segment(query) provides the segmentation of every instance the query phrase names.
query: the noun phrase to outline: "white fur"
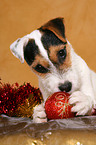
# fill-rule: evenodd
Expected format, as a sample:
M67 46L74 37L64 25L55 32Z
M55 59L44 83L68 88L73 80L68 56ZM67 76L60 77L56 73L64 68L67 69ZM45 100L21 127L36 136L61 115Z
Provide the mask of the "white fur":
M62 74L58 73L58 70L54 69L56 70L52 69L50 74L46 75L48 76L44 78L39 77L39 86L44 98L44 100L45 102L48 97L49 96L55 92L61 91L58 88L59 83L63 83L66 81L70 81L72 84L72 88L70 92L69 91L70 95L71 93L69 103L74 105L74 107L72 109L73 112L77 112L77 115L90 115L92 111L92 108L96 108L96 88L95 90L96 82L96 74L88 68L88 67L84 60L74 52L73 48L71 46L71 53L72 65L67 71ZM42 120L41 121L42 123Z
M48 56L46 51L43 46L40 40L41 40L41 36L42 36L40 32L38 31L40 30L34 30L33 32L23 37L18 39L10 45L10 50L12 51L13 55L20 59L21 62L24 63L24 55L23 48L27 43L29 39L35 39L35 43L39 46L40 50L41 53L44 58L48 60Z
M20 59L21 62L24 63L24 59L23 48L25 41L27 44L28 40L26 37L22 37L24 38L19 39L21 38L18 39L10 45L10 49L14 56L15 56ZM20 40L20 44L19 42Z
M39 31L40 30L36 30L31 33L32 34L26 35L28 39L30 38L34 38L35 40L36 46L37 44L42 56L49 62L50 66L50 73L47 74L46 77L37 76L39 77L39 87L43 95L44 101L45 102L48 97L55 92L56 92L60 91L58 87L58 86L60 83L64 83L66 81L70 81L72 84L72 88L70 92L69 91L70 95L71 93L69 103L74 105L72 109L73 112L77 112L77 115L82 115L89 114L92 112L92 108L96 108L96 74L92 71L89 68L83 59L75 53L70 43L67 41L71 49L70 54L71 52L71 58L70 58L72 62L72 66L65 71L63 72L59 72L49 59L46 51L43 46L42 42L41 41L41 35ZM35 107L33 117L34 122L38 122L39 123L47 121L46 116L46 114L44 108L44 104L42 104L37 107ZM22 55L20 51L21 58L23 53L22 51ZM15 42L15 46L16 48L16 44ZM23 51L22 47L21 50ZM16 52L18 50L17 48ZM22 46L23 47L24 43ZM18 46L20 46L19 44ZM20 58L19 56L18 58ZM22 38L21 39L22 41ZM19 42L20 44L20 41Z

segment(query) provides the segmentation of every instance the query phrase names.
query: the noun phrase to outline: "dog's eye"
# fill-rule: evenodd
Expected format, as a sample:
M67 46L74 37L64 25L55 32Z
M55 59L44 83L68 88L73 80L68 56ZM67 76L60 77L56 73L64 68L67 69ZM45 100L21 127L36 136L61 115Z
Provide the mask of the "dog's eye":
M58 58L58 59L60 63L63 63L64 59L65 61L66 55L66 45L63 50L62 48L57 54Z
M48 71L48 69L44 67L40 64L37 64L34 69L38 72L41 73L47 73Z

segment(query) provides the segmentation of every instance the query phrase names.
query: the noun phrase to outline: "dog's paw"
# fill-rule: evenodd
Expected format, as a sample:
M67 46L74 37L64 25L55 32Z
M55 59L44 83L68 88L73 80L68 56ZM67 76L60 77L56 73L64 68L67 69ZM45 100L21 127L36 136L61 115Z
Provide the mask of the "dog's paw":
M93 105L91 97L86 95L79 91L75 91L77 92L72 93L72 95L71 95L69 100L69 104L73 105L72 109L71 110L72 112L76 112L76 115L87 115L91 114L92 110L92 103Z
M36 106L35 105L33 116L33 121L34 123L38 123L47 122L47 119L44 107L43 108L43 104L41 104Z

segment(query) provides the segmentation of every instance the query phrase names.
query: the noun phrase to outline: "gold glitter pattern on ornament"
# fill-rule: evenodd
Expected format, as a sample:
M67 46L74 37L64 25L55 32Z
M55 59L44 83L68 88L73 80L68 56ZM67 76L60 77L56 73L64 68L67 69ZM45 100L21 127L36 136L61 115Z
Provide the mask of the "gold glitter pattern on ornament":
M45 103L45 109L47 116L48 119L59 119L70 118L74 117L74 113L72 112L71 111L72 106L69 104L69 97L70 95L68 93L64 92L57 92L55 93L49 97Z
M70 107L70 103L69 105L67 98L65 98L67 96L63 94L64 95L59 95L57 98L57 94L55 97L57 101L55 104L55 106L60 107L59 111L58 109L59 116L63 116L61 117L64 118L64 112L66 117L67 114L68 116L68 104ZM62 102L62 100L64 100L65 99L65 102Z

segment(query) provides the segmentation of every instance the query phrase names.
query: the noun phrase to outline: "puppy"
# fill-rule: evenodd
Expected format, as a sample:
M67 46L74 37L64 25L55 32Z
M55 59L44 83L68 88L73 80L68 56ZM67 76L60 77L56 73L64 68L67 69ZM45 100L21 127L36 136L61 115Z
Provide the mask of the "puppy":
M11 50L14 55L21 60L22 64L23 63L25 58L27 63L33 72L38 76L39 80L39 87L42 93L44 99L44 103L40 104L39 106L35 107L33 117L33 121L38 123L45 122L47 121L46 114L44 108L44 104L47 98L55 92L61 91L65 91L71 94L70 95L69 103L73 105L72 112L76 112L78 116L79 115L89 115L92 111L93 108L96 108L96 74L91 70L89 68L83 59L75 53L71 45L67 39L65 35L65 31L64 20L63 18L57 18L49 21L38 29L27 35L15 41L10 47Z

